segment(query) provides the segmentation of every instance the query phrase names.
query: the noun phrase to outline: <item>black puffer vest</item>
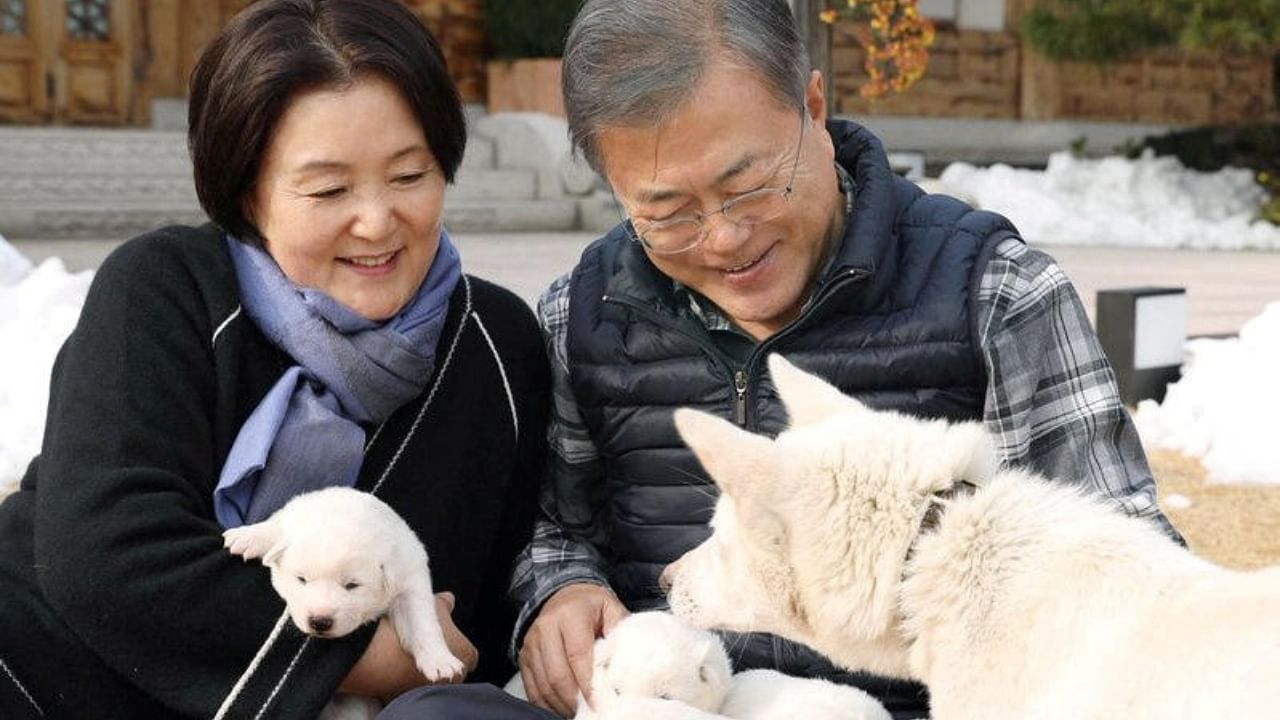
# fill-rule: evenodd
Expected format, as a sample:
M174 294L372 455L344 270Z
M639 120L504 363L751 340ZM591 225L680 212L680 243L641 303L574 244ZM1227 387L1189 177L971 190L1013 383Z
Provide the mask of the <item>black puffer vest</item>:
M837 120L828 125L837 149L837 159L854 178L854 204L840 248L799 319L755 348L743 366L719 351L702 323L621 227L587 248L572 278L567 351L573 391L590 434L601 455L607 484L603 526L613 553L611 581L620 598L632 609L648 609L665 604L656 579L664 566L707 538L714 491L696 459L680 440L672 422L672 410L688 405L732 419L748 429L772 436L783 430L786 417L767 372L766 355L776 352L872 406L899 410L921 416L972 419L982 417L985 374L972 312L982 271L995 243L1014 232L1003 217L975 210L947 196L929 196L891 172L878 139L856 124ZM771 641L773 658L757 662L806 674L820 670L778 641Z

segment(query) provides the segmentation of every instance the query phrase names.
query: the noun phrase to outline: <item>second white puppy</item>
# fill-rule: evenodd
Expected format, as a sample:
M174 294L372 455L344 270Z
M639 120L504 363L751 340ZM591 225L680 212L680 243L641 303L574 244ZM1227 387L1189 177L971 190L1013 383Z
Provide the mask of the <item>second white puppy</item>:
M732 675L730 661L717 634L691 627L667 612L645 612L629 615L594 645L592 688L595 710L590 710L580 698L576 720L786 720L891 720L890 714L878 701L859 689L821 680L792 677L772 670L752 670Z
M593 652L592 692L595 712L579 697L579 710L574 720L609 720L620 707L635 699L652 698L680 702L686 707L709 713L717 713L729 689L731 665L722 643L715 634L686 625L669 613L643 612L630 615L614 626L606 636L596 641Z
M437 615L426 551L414 532L395 511L371 494L345 487L333 487L296 496L264 522L227 530L224 534L225 547L246 559L260 558L271 571L272 585L285 602L292 621L302 632L321 638L340 638L366 623L387 615L402 645L427 679L434 681L461 677L465 665L448 650Z

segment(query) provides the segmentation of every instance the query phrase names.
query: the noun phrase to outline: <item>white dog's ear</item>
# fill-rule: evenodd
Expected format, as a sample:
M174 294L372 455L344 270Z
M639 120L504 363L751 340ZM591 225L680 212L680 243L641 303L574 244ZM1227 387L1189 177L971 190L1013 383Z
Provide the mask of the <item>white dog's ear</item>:
M795 427L816 423L841 412L866 408L861 403L843 394L835 387L819 377L801 370L777 353L769 356L769 368L771 377L789 416L790 426Z
M288 543L281 539L270 548L262 558L262 563L265 567L272 568L276 568L279 564L283 554L288 547Z
M778 460L773 440L750 433L725 420L704 412L683 408L675 411L674 420L680 435L693 451L713 480L721 489L734 495L750 491L778 474Z
M280 531L278 524L271 519L251 525L247 525L227 530L223 533L225 547L233 554L238 555L247 560L263 557L268 554L279 541Z
M993 439L979 422L967 422L948 427L945 452L953 464L954 480L963 480L978 486L985 485L999 468L1000 462Z
M391 580L386 570L385 563L379 563L379 576L382 589L384 593L389 595L392 591Z

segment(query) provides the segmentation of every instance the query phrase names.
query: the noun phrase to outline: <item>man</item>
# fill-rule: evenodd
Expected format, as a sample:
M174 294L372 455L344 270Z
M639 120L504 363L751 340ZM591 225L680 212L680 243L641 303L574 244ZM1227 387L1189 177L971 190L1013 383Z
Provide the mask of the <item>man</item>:
M592 641L628 612L663 606L657 578L663 567L706 537L713 489L673 428L671 409L694 405L771 436L785 427L785 416L767 374L765 357L776 351L872 405L932 417L985 420L1006 460L1094 488L1131 513L1165 524L1138 438L1116 393L1113 376L1071 285L1050 258L1025 246L1007 220L941 196L929 196L892 173L878 140L853 122L829 120L821 74L812 72L785 0L587 0L569 34L564 57L564 90L571 136L586 158L607 179L630 219L587 248L578 266L548 290L538 305L553 361L556 396L550 437L554 454L543 496L544 519L514 572L512 593L523 607L513 643L531 701L571 716L578 691L589 687ZM900 717L925 716L928 700L919 686L840 672L808 649L768 636L739 636L730 641L736 664L839 679L867 688Z

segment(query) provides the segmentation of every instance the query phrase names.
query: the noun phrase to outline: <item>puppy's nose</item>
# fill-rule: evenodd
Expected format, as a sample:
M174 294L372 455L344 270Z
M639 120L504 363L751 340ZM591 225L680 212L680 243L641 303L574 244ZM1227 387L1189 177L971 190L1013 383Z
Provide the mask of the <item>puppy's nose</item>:
M659 586L664 594L669 594L672 586L674 563L672 563L663 570L658 580Z
M334 621L332 617L328 616L309 616L308 623L312 630L319 633L323 633L328 631L334 626Z

